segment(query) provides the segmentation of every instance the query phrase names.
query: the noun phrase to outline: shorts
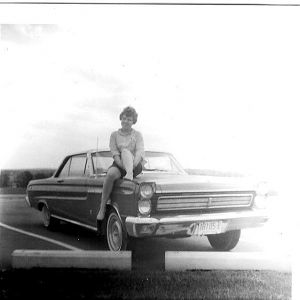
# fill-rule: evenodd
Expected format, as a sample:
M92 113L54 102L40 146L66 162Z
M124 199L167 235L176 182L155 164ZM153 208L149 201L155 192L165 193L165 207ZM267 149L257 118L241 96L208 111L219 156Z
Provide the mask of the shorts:
M136 177L138 175L142 172L142 166L141 161L133 170L133 177ZM114 162L113 163L110 167L114 167L118 168L121 174L121 178L122 178L126 175L127 171L121 168Z

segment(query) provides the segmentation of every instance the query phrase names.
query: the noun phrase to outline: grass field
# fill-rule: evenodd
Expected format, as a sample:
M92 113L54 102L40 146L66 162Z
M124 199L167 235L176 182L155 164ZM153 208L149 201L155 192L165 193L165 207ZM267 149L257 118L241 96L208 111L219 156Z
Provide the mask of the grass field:
M141 299L291 299L291 273L284 273L272 271L201 271L179 272L167 272L159 271L155 272L127 271L98 271L74 270L37 269L33 270L8 270L0 272L0 299L31 299L35 298L46 299Z

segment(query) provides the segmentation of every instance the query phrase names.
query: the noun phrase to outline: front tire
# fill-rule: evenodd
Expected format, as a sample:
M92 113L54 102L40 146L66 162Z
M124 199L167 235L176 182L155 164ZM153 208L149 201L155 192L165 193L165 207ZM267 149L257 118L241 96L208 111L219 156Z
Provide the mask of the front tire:
M56 229L60 221L52 217L49 208L48 209L47 205L43 205L42 209L42 213L43 223L44 227L50 230L52 230Z
M232 230L234 231L229 231L224 233L218 234L207 235L207 237L211 245L215 250L222 251L229 251L233 249L237 244L238 243L240 238L241 230Z
M123 224L115 210L111 210L109 213L106 225L106 237L109 250L114 251L123 251L127 249L128 242L128 238L127 233L123 227Z

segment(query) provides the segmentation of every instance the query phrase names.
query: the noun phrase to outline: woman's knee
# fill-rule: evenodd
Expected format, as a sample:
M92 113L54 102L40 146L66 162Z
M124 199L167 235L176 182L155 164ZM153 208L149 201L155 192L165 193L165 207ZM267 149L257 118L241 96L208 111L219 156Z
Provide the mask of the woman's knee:
M121 176L121 174L118 168L114 167L110 167L108 171L106 176L106 180L113 181L114 181L120 178Z
M126 149L123 149L121 152L121 157L124 158L128 158L126 159L131 158L133 159L133 156L130 150Z

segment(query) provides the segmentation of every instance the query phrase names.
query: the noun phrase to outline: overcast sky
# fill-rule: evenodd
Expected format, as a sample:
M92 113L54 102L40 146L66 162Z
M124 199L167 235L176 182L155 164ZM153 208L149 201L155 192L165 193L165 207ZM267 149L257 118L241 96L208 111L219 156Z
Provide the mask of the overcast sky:
M0 88L1 114L1 168L21 168L56 167L66 154L97 147L97 136L100 148L107 147L110 133L120 127L119 114L126 105L133 105L140 116L135 128L143 133L146 148L167 150L174 153L184 167L211 168L266 174L271 176L293 164L297 148L293 142L298 139L299 118L296 104L299 100L300 64L299 55L300 51L299 34L300 27L299 8L285 7L199 6L99 6L87 8L83 6L69 12L70 22L50 22L40 14L39 24L23 23L1 24Z

